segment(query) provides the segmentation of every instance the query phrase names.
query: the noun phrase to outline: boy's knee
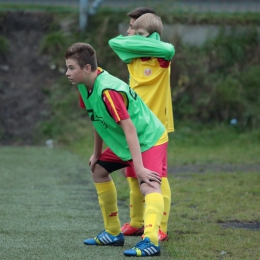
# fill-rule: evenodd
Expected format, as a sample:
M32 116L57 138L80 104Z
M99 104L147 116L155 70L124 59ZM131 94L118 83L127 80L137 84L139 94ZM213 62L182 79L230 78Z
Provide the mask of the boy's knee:
M104 168L98 164L96 164L94 168L94 171L92 173L92 177L95 182L97 181L98 182L103 179L108 177L109 176L109 172Z
M155 185L155 188L148 185L148 184L144 182L140 183L140 189L143 195L144 196L145 196L151 193L161 193L161 189L159 184L158 183L153 181L153 185Z

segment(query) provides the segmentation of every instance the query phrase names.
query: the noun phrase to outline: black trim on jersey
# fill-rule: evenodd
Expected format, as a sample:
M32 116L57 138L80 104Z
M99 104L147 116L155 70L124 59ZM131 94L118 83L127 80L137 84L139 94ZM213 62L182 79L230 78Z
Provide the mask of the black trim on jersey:
M87 93L88 93L87 99L90 98L91 94L93 93L95 84L94 85L90 93L87 88ZM103 70L99 72L97 76L97 77L105 71ZM88 88L86 86L84 87ZM98 69L98 71L99 71L99 70Z

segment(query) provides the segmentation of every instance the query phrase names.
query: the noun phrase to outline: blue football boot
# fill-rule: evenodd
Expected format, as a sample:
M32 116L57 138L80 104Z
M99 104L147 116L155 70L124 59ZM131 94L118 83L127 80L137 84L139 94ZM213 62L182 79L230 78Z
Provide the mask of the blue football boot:
M125 256L146 257L144 256L159 256L160 254L160 246L155 246L153 242L152 243L148 237L145 237L144 240L143 240L139 242L131 249L125 250L124 253Z
M86 245L94 245L111 246L123 246L124 244L124 235L121 233L120 233L116 236L114 236L108 233L104 230L105 231L101 231L96 237L84 240L83 243Z

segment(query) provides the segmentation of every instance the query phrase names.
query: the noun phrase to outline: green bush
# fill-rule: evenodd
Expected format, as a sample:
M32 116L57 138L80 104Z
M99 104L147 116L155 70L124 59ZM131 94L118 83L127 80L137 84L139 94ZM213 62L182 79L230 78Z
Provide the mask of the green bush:
M51 91L45 94L48 96L48 101L50 108L46 116L47 120L41 122L37 125L38 133L42 133L36 137L40 139L52 138L58 141L62 141L64 143L68 142L68 140L77 139L82 137L81 131L82 126L86 124L88 119L86 110L79 107L79 102L78 97L79 93L76 86L72 86L71 84L64 75L57 83L56 85L52 86Z
M257 128L260 124L259 107L260 75L259 71L260 53L259 36L253 25L250 30L242 32L236 29L229 33L223 29L219 35L213 40L206 42L204 46L198 47L185 45L179 41L174 44L176 51L172 64L171 82L175 122L179 123L188 121L194 124L229 124L230 120L234 118L238 120L238 126L242 129ZM86 32L79 32L75 27L65 31L52 29L42 42L40 50L42 54L50 55L55 63L64 65L64 52L74 42L83 41L91 44L96 50L99 65L111 73L127 82L128 78L127 67L108 46L108 40L118 35L118 24L123 21L128 21L126 13L106 11L101 11L97 15L89 17L88 26ZM51 107L49 122L41 122L42 131L49 136L65 138L73 135L78 137L85 132L79 127L85 126L86 110L78 108L78 90L71 85L63 75L61 81L57 86L53 86L49 100ZM231 18L225 21L230 24L240 24ZM221 18L216 22L216 15L213 21L220 25ZM210 22L209 15L205 21ZM58 97L62 96L62 100Z
M245 105L245 109L242 116L243 124L247 126L254 127L258 127L260 123L260 110L259 106L260 102L260 65L254 65L256 66L251 66L241 73L240 78L241 84L243 85L244 91L244 96L243 94Z
M64 57L64 53L67 47L67 39L64 34L63 32L59 31L57 32L52 32L46 35L42 41L40 47L40 52L41 54L45 54L51 56L54 61L60 60L61 57Z
M259 108L259 97L260 85L259 66L260 56L259 37L254 28L242 33L235 30L227 36L223 30L216 39L209 41L202 47L196 47L179 45L172 67L172 71L175 71L172 76L173 103L175 118L179 120L189 120L207 123L215 122L216 123L229 122L232 118L236 118L240 127L256 127L260 125Z

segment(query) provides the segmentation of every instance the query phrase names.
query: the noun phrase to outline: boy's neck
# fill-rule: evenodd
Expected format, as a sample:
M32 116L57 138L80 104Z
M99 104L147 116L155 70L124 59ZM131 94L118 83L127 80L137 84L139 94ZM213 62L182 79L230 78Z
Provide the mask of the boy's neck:
M92 90L94 86L95 81L99 73L97 68L96 70L90 73L88 78L86 82L84 83L86 86L88 90Z

